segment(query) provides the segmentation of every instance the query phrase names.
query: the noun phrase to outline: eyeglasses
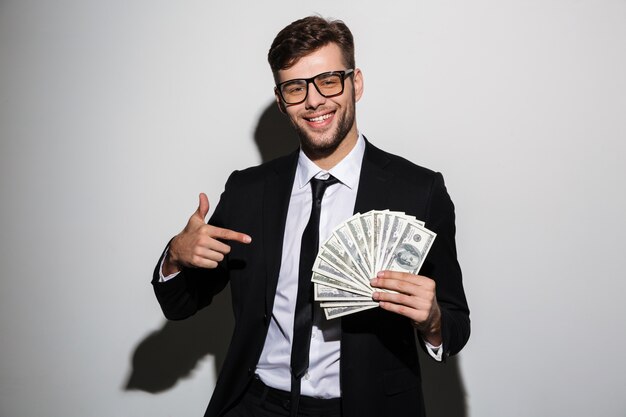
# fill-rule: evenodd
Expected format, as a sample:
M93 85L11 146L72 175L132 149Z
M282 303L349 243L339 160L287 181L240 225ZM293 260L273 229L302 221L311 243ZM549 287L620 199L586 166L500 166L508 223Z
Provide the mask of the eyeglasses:
M290 105L299 104L305 101L308 95L308 87L309 83L313 84L320 95L326 98L337 96L342 94L344 89L344 82L345 78L354 72L354 68L342 71L332 71L319 74L311 78L294 79L283 82L276 85L276 89L279 93L284 103Z

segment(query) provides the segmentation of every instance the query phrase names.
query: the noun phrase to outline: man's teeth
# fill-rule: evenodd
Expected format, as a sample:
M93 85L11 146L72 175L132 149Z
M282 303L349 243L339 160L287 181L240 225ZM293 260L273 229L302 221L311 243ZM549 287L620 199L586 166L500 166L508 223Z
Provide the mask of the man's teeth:
M332 114L329 113L318 117L308 119L309 121L314 122L320 122L327 119L331 117Z

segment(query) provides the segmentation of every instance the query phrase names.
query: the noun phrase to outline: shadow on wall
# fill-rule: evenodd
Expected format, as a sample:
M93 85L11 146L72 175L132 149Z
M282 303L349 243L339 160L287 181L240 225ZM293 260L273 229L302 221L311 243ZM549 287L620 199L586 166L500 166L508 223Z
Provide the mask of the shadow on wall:
M125 385L125 390L137 390L153 393L166 391L174 387L179 380L189 377L196 366L207 355L214 355L216 370L220 370L225 357L233 326L232 312L230 304L230 290L227 289L214 298L212 305L187 320L176 322L166 321L162 328L150 334L138 344L132 356L132 369L128 380ZM466 417L467 413L465 393L457 357L449 358L445 364L435 363L427 354L420 352L423 386L427 413L428 417ZM254 135L254 140L259 150L263 163L293 151L297 145L297 138L289 122L273 102L262 113ZM146 277L147 284L150 277Z
M228 288L215 297L211 305L190 318L180 321L166 321L161 328L145 337L136 347L132 357L132 370L128 380L125 385L125 390L138 390L155 394L166 391L174 387L180 380L191 376L192 372L203 358L208 355L214 355L216 368L221 369L227 351L228 345L234 324L230 304L230 288Z
M295 150L298 146L298 139L296 134L286 116L280 112L275 102L273 100L265 109L262 114L257 125L254 135L254 140L263 162L267 162L278 157L283 156Z

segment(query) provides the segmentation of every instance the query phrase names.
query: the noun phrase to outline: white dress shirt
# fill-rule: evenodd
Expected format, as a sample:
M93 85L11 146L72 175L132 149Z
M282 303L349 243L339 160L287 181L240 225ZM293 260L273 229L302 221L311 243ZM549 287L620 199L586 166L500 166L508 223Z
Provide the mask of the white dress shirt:
M325 242L336 226L353 215L357 193L362 161L365 149L364 139L359 135L356 145L348 155L329 171L323 171L301 151L299 157L287 215L284 237L282 259L275 299L268 334L257 367L257 374L266 385L286 391L291 390L290 358L296 296L297 292L301 238L311 213L312 197L310 182L311 178L326 179L330 175L338 179L338 183L327 188L323 197L320 216L319 243ZM340 397L339 374L341 319L326 320L320 307L315 302L308 371L301 380L301 395L323 398Z

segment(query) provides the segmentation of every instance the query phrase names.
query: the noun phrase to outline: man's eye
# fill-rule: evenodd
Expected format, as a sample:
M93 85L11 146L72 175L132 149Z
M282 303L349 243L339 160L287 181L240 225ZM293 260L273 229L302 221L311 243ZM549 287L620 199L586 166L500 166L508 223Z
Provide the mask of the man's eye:
M305 87L301 84L288 84L290 85L285 85L283 88L283 92L287 94L296 94L301 93L304 91Z

